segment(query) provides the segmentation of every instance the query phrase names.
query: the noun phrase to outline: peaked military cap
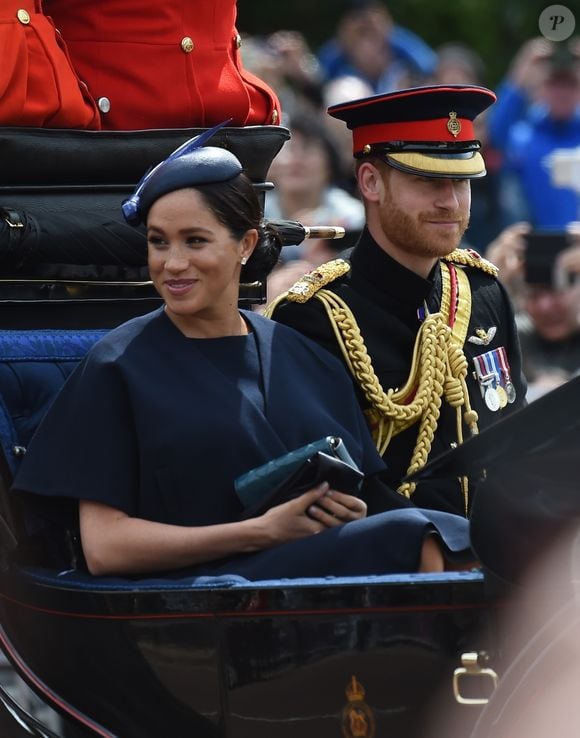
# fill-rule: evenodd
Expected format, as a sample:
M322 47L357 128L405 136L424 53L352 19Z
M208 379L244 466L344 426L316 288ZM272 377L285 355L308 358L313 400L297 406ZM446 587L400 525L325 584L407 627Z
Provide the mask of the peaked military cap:
M353 134L353 152L356 159L371 155L379 156L392 166L403 171L424 176L458 178L483 177L486 173L480 142L476 139L473 120L496 100L495 93L483 87L462 85L435 85L400 90L334 105L328 108L329 115L345 122Z

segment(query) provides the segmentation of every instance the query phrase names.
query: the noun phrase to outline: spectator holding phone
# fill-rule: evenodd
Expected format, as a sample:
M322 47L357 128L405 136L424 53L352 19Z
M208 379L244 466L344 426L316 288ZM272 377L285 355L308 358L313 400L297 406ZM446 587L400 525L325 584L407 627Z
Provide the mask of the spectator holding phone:
M524 373L528 381L528 400L532 400L572 377L580 371L580 224L573 224L566 232L533 232L529 223L522 222L506 228L488 248L487 254L499 268L502 281L508 286L519 309L516 316L522 353Z

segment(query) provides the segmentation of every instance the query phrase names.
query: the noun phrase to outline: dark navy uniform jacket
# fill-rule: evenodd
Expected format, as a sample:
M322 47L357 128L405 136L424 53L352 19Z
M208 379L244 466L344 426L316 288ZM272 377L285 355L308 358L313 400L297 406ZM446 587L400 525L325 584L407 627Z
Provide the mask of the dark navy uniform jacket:
M99 501L133 516L169 524L199 526L238 521L243 509L234 492L234 478L266 461L328 435L341 436L354 460L368 476L385 468L376 451L346 372L337 359L295 331L253 313L243 312L253 330L249 335L200 340L186 338L161 309L123 324L100 340L72 373L32 439L13 485L15 490L52 498L79 499ZM438 529L452 552L468 549L467 529L457 516L426 516L408 507L398 494L390 492L401 508L250 556L197 568L198 573L226 572L255 577L372 573L413 570L416 566L425 529Z
M405 268L385 253L365 230L353 251L344 255L351 265L350 271L324 287L335 293L345 301L355 316L374 368L383 389L403 387L409 373L414 343L420 324L418 310L425 302L430 312L438 312L441 300L441 272L437 266L429 279L425 279ZM464 350L469 366L467 383L471 404L479 415L478 426L484 428L524 403L526 386L521 369L521 356L512 307L505 290L497 279L477 268L465 267L472 291L472 310ZM474 371L473 357L501 346L505 347L511 370L511 376L516 392L516 401L499 411L491 412L485 404ZM333 330L324 308L319 300L311 298L305 304L283 300L272 313L274 319L293 327L342 358ZM464 502L459 483L455 479L447 482L425 482L419 485L411 498L418 506L464 514ZM415 425L393 438L384 456L388 469L386 479L394 488L398 487L408 468L419 427ZM457 441L455 411L444 402L429 459L449 449ZM496 331L488 345L470 342L469 337L476 337L476 329ZM365 410L368 403L359 391L360 403Z

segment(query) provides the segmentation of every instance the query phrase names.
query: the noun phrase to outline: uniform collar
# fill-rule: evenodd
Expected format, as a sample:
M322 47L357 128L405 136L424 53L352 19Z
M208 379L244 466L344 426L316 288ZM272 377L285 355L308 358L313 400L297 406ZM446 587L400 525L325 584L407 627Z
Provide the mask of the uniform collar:
M418 307L423 301L428 299L434 289L439 283L439 269L435 268L427 280L403 266L389 255L378 245L366 227L351 254L350 260L354 268L351 278L353 287L363 290L369 284L373 289L375 300L388 305L395 303L402 303L414 308Z

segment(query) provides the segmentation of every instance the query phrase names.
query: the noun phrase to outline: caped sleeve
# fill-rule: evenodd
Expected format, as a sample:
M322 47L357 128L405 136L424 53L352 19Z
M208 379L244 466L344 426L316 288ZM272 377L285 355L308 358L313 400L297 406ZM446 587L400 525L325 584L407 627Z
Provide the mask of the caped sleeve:
M136 512L139 468L137 442L129 393L117 364L97 345L70 375L32 438L14 482L13 489L45 496L99 501L132 514Z

